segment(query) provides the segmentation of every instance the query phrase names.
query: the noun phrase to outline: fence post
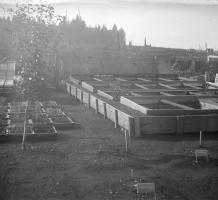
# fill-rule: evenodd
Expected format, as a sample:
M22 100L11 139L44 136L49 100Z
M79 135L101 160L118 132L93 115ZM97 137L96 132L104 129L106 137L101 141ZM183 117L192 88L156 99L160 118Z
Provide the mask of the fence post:
M201 148L203 146L202 139L202 131L200 131L200 136L199 140L200 138L199 145Z
M28 102L27 100L26 107L24 113L25 117L24 124L23 134L22 141L22 150L25 150L26 134L26 128L27 116L27 112Z
M135 127L134 118L132 117L128 117L128 128L130 137L131 137L135 136Z
M129 147L128 149L129 146L128 141L128 137L127 130L124 131L125 139L125 149L127 153L128 151Z
M88 108L90 108L90 93L88 93Z
M83 91L81 89L81 103L83 103Z
M176 133L179 134L183 134L184 130L182 129L184 129L183 125L184 121L184 116L177 116L177 128Z
M136 137L140 137L141 135L140 121L140 117L134 117L134 136Z
M104 109L104 119L108 118L107 117L106 102L105 104L105 102L103 103Z
M98 99L96 97L96 112L98 115Z
M71 84L70 86L70 97L71 95Z
M115 109L115 128L118 128L119 127L118 122L118 110Z

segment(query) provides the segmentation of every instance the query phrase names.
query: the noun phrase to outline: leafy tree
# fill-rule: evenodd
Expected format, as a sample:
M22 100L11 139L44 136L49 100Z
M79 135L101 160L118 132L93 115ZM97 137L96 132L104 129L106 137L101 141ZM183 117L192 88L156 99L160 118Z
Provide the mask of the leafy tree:
M16 51L15 56L17 64L18 70L18 74L22 75L23 79L23 86L26 93L30 98L34 94L28 95L29 91L34 91L34 89L39 89L41 83L45 80L46 76L46 69L50 66L55 66L56 62L58 44L60 31L57 25L63 22L63 18L55 15L53 7L47 4L38 4L28 3L22 2L24 3L17 3L15 9L9 9L10 14L12 21L12 31L15 38L15 47Z
M205 62L207 61L195 61L195 63L193 65L194 71L193 69L194 73L203 74L207 71L208 71L208 63Z
M181 73L184 75L184 73L188 71L189 70L192 63L191 60L185 61L184 59L183 61L179 60L177 61L173 64L173 68L176 72Z

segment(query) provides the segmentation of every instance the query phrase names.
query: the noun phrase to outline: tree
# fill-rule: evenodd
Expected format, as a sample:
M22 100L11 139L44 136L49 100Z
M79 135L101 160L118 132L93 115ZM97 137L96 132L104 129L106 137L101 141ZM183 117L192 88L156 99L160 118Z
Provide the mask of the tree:
M145 36L144 44L145 48L147 45L147 40Z
M125 33L123 29L121 27L119 30L119 48L123 48L126 44Z
M57 25L63 22L63 17L55 15L53 7L47 4L34 4L28 3L22 2L24 3L17 3L15 9L9 9L10 14L12 21L12 31L15 38L15 57L17 64L18 69L18 73L23 77L23 85L24 89L27 93L35 89L39 89L40 83L44 81L46 77L46 69L50 66L55 66L56 62L58 44L60 31Z
M112 30L115 32L117 32L117 28L116 24L114 24Z
M176 61L173 65L173 69L178 73L183 73L181 74L185 75L183 74L189 70L192 63L191 60L185 61L187 60L180 60Z

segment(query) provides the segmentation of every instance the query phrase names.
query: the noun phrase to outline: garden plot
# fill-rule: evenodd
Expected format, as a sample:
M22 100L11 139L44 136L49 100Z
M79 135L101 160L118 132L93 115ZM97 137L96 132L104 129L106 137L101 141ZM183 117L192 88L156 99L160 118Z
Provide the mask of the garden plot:
M198 101L200 100L197 100L193 101L186 101L182 102L182 106L183 105L194 108L195 109L202 109L201 106L200 102Z
M54 132L54 133L56 132L52 124L52 120L49 118L48 117L45 113L34 113L36 114L31 116L33 117L29 118L33 121L28 121L31 127L31 122L32 124L33 133L45 133Z
M157 84L144 84L140 86L142 87L140 88L147 89L167 89L165 87Z
M6 106L1 106L0 109L0 134L8 134L8 128L10 125L10 120L9 115L10 109L8 105Z
M118 108L112 109L113 105L123 108L121 112L133 118L134 123L129 120L127 127L131 127L136 136L143 135L146 131L146 134L179 133L186 133L203 131L214 132L218 131L217 119L218 115L217 106L217 98L218 90L214 88L213 89L205 88L204 83L196 80L166 74L164 75L142 75L144 74L128 76L122 75L111 75L109 79L105 77L101 79L101 76L94 76L94 79L90 80L90 76L87 78L81 77L80 82L84 84L72 84L68 81L66 82L67 90L70 96L74 96L82 102L85 103L96 110L96 113L104 114L104 117L116 122L116 109L119 110ZM121 116L119 121L118 119L118 125L123 120ZM161 122L162 126L158 127ZM131 114L128 115L129 110ZM135 113L136 111L140 113Z
M131 96L161 96L164 95L160 92L131 92Z
M170 91L171 90L167 91L164 91L165 95L166 93L173 96L180 95L191 95L189 91L180 90L172 91L174 90Z
M25 106L17 103L13 104L9 103L7 107L7 111L8 123L9 121L7 129L8 133L9 134L22 134L24 130L25 112Z
M8 132L8 127L10 123L9 119L7 118L5 114L0 114L0 134L7 134Z
M10 113L10 122L9 133L12 134L22 134L24 132L24 128L25 114L26 113L23 112L19 113ZM28 128L26 128L26 133L30 133L30 129Z
M198 89L196 88L201 89L203 88L198 87L200 88L190 85L192 84L187 85L189 84L185 84L182 82L174 85L171 86L175 88L176 89L189 90Z
M75 122L72 121L58 106L56 102L53 102L49 101L51 102L46 102L40 103L45 114L50 118L52 123L55 127L55 128L59 130L64 129L69 129L74 127Z
M33 130L33 133L47 133L51 132L52 133L56 133L56 131L54 127L53 126L51 118L49 118L48 114L42 109L41 104L40 102L35 102L35 103L29 106L28 105L27 111L27 115L28 121Z
M56 136L57 132L54 126L53 125L51 120L45 112L44 114L39 103L37 102L28 105L28 102L12 102L14 103L10 103L6 106L2 106L0 109L1 113L0 118L1 116L0 129L1 133L0 137L0 141L21 141L24 133L27 135L27 138L34 138L34 140L36 140L42 136L46 136L46 138L50 139L50 136Z
M159 110L164 109L177 109L175 110L179 109L183 109L181 108L179 108L165 103L159 102L157 103L143 104L140 105L143 106L149 109L161 109Z

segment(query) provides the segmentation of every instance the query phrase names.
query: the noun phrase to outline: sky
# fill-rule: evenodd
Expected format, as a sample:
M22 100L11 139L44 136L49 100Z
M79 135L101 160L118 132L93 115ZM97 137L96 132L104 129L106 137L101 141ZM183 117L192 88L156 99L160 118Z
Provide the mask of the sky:
M182 4L205 5L216 5L218 4L218 0L0 0L0 3L7 3L11 4L15 2L33 2L37 3L41 2L54 3L72 3L89 4L108 4L127 3L169 3L178 4Z
M143 45L146 36L147 44L151 44L153 46L157 46L179 48L186 48L205 49L206 47L218 49L218 0L45 0L54 5L56 13L64 15L67 13L69 20L73 18L80 12L81 17L86 21L87 26L105 25L110 29L116 23L119 29L121 27L125 30L127 43L131 40L134 45ZM13 3L15 0L0 0L0 3ZM40 0L34 0L36 3Z

